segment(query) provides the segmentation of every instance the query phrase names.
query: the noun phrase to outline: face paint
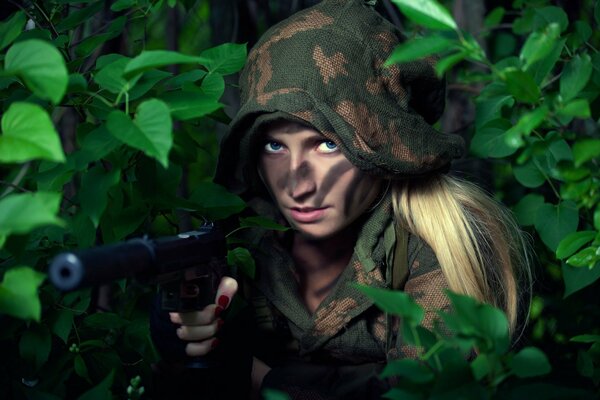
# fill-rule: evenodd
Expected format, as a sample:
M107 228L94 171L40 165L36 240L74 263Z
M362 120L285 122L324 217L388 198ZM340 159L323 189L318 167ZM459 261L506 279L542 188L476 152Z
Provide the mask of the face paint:
M316 130L292 123L274 125L264 133L263 147L259 159L259 172L273 199L281 212L295 230L311 239L321 239L330 238L343 230L359 218L375 200L380 190L380 180L365 174L349 162L333 142L327 139Z

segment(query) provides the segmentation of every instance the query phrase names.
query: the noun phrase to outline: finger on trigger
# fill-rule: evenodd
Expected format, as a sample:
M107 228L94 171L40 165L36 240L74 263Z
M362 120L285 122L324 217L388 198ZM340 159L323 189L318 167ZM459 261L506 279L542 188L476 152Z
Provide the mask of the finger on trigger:
M237 291L238 289L238 284L236 280L230 277L226 276L222 278L217 291L216 298L216 304L224 309L228 307L231 302L231 300Z

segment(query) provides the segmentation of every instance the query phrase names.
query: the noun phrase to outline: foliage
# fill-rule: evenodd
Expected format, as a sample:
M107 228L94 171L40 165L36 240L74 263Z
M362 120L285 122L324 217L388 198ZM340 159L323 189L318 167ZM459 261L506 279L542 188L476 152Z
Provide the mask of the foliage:
M99 296L87 289L63 295L44 281L47 262L59 251L118 241L140 234L165 235L199 224L206 218L220 219L244 210L245 202L211 182L216 154L216 121L227 122L221 98L226 86L224 77L241 69L246 55L245 46L229 43L210 48L204 37L208 2L148 0L35 0L0 23L0 310L1 387L13 398L142 398L150 389L150 363L158 359L148 335L147 306L154 289L123 281L110 286L110 294ZM600 138L598 131L600 76L599 34L600 6L588 0L578 16L569 15L546 0L514 0L511 10L499 7L488 12L485 29L478 38L462 30L446 8L435 1L392 0L407 18L409 39L395 50L387 64L400 63L431 55L438 55L437 73L448 73L450 83L471 89L476 110L470 147L471 155L492 161L498 176L495 189L513 208L518 220L539 240L536 250L543 267L542 275L564 281L564 296L569 302L597 286L600 275L600 187L599 172ZM596 304L579 301L580 308L563 306L573 327L567 331L551 313L558 308L553 297L536 296L531 307L532 341L551 335L550 345L510 349L506 318L496 309L450 293L455 313L442 315L446 328L456 334L448 338L440 326L432 330L419 326L424 312L404 294L363 288L385 310L403 318L402 330L408 344L420 349L418 361L404 360L390 363L383 374L399 380L387 398L521 398L527 396L555 398L584 398L589 392L567 388L551 381L562 371L578 371L581 381L597 392L600 381L600 336L597 320L590 320ZM252 277L255 268L248 252L231 238L230 264ZM189 22L178 38L180 46L165 43L167 15L175 10ZM241 219L239 228L285 229L260 218ZM555 346L561 359L543 354Z
M438 56L436 70L439 75L449 72L451 83L472 89L476 115L471 131L470 152L472 156L487 159L495 166L497 177L496 189L508 203L514 202L514 211L520 223L539 239L535 249L545 269L541 273L563 278L565 299L592 285L597 288L600 272L600 137L598 129L600 113L600 55L599 50L600 2L587 2L577 15L571 15L547 1L513 1L511 10L500 7L491 10L485 19L485 28L478 37L461 30L445 8L434 0L419 2L392 0L413 25L411 38L395 49L387 64L408 62L424 56ZM600 367L598 355L598 318L583 312L579 316L569 310L570 321L579 320L590 331L571 340L593 345L577 349L576 369L597 390L600 383ZM478 381L484 378L496 385L507 377L506 368L484 351L480 343L475 346L479 352L471 367ZM541 316L544 302L554 301L539 296L534 299L531 316L535 325L532 333L539 338L547 328ZM520 362L543 355L539 350L522 350L513 357ZM509 373L522 377L530 366L525 363L521 370L508 369ZM554 326L554 345L564 345L564 340ZM459 320L444 318L448 326ZM556 323L556 316L547 319ZM566 354L573 354L571 346ZM576 362L572 357L565 361Z
M225 88L224 76L237 72L245 62L246 46L229 43L208 49L196 48L193 55L167 50L157 38L164 35L164 20L176 2L137 0L112 2L109 10L102 1L35 0L0 24L0 106L2 110L0 145L0 312L2 360L0 367L0 385L9 397L80 398L140 398L150 383L150 363L158 359L149 337L147 306L154 289L123 281L112 286L104 304L93 304L98 297L87 290L63 294L44 281L47 262L59 251L118 241L143 233L158 235L174 234L185 225L199 225L204 218L223 218L246 207L242 201L211 182L216 147L215 120L227 122L220 99ZM250 261L242 250L235 250L229 258L243 267ZM178 13L197 13L198 8L178 6ZM118 40L129 36L128 48L120 48Z

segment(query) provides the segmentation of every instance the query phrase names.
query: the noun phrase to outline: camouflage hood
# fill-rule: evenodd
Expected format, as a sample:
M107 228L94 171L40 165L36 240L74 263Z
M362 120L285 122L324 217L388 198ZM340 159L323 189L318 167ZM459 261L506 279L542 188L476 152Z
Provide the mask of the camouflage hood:
M452 159L463 155L464 143L459 136L439 133L429 125L440 117L444 104L444 83L436 77L431 59L387 67L383 65L396 45L403 40L400 32L362 0L324 0L317 5L297 13L269 29L251 51L240 78L241 108L231 124L229 133L221 143L221 152L215 180L238 193L244 192L256 178L257 141L261 125L276 119L285 118L313 126L329 139L335 142L349 161L365 172L388 178L402 178L425 174L446 167Z

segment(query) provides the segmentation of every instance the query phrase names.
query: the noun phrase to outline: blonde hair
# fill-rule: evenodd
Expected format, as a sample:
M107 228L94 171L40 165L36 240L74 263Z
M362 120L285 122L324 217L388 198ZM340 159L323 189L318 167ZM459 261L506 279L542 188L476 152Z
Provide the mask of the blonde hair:
M451 291L472 296L478 300L500 308L508 317L510 333L515 333L521 306L522 282L526 283L526 294L530 295L531 274L528 252L529 247L524 235L508 210L476 186L451 176L438 174L434 176L395 182L392 191L394 213L398 222L410 232L422 238L433 250L436 255Z

